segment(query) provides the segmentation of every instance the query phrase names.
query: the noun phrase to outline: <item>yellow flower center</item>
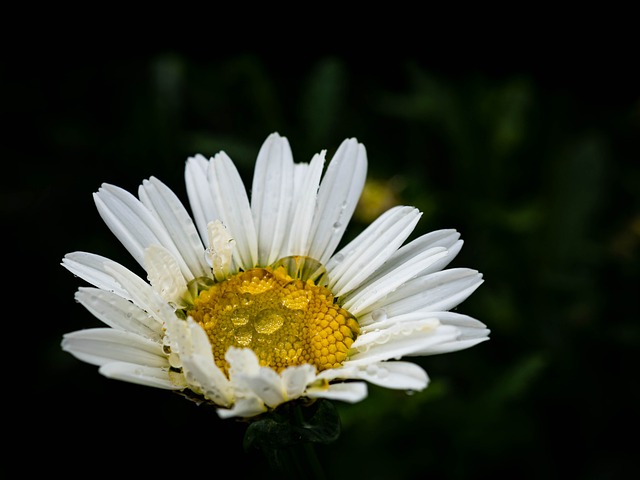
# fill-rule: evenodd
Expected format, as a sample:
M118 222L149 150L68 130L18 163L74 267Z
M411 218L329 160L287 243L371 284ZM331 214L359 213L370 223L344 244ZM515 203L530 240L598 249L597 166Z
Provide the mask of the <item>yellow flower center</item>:
M224 357L229 347L250 348L255 352L261 365L270 367L279 372L287 367L308 363L314 365L318 371L339 367L347 357L349 349L359 332L359 326L355 317L337 304L333 295L328 289L309 280L291 278L283 266L251 269L233 276L200 292L186 312L190 316L203 327L209 338L216 363L224 372L228 372L228 365Z

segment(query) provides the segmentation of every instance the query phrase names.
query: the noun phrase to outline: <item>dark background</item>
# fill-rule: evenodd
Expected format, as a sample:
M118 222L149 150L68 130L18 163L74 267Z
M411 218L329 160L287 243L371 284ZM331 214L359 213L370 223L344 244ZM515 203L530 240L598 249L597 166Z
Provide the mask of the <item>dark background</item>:
M292 59L249 53L213 57L177 51L156 51L136 56L42 54L9 59L2 65L4 130L1 202L5 261L5 370L3 391L11 405L4 416L12 421L10 458L37 453L35 461L19 462L24 473L42 468L37 458L47 455L47 468L73 477L83 475L87 464L103 473L140 472L155 475L171 471L215 477L223 474L230 460L236 474L270 479L267 465L257 451L242 452L243 422L218 419L214 411L171 393L102 378L96 368L60 351L63 333L99 325L72 297L82 282L59 265L64 254L80 249L110 257L136 271L137 265L101 221L91 196L104 181L135 192L143 179L156 175L187 203L183 177L185 158L199 152L208 157L225 149L249 183L257 152L267 135L275 131L289 138L296 161L309 161L314 153L327 148L329 157L344 138L355 137L367 147L370 177L383 193L360 209L347 235L354 236L391 197L391 202L417 206L424 212L415 235L441 228L459 229L466 244L451 266L476 268L486 281L458 310L484 321L492 331L491 340L465 351L417 359L433 380L425 391L412 395L371 387L368 399L355 405L338 404L343 430L337 442L316 449L330 478L413 479L554 478L617 479L636 469L634 439L638 417L637 355L640 344L640 95L631 64L608 57L568 56L552 64L525 59L452 61L413 57L378 60L327 54Z

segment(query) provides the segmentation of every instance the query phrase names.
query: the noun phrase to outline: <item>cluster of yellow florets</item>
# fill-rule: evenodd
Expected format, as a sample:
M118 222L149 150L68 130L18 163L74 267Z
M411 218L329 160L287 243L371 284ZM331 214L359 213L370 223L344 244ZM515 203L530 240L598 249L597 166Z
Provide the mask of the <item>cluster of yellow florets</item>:
M339 367L347 357L351 346L360 331L357 321L349 312L339 306L329 290L308 280L295 279L288 275L284 267L271 268L267 267L247 270L214 285L200 293L186 313L202 326L208 335L217 365L227 373L228 366L223 357L230 346L251 348L259 358L260 364L280 371L289 366L308 363L316 366L318 371Z

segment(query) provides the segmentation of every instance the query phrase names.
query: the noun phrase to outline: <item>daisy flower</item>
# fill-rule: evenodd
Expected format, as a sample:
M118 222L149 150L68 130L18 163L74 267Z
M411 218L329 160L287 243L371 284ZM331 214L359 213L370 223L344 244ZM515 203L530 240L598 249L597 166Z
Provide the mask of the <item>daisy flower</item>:
M412 206L396 206L383 213L355 238L336 252L363 190L367 168L366 148L354 138L343 141L326 167L324 149L307 163L294 163L288 140L274 132L266 139L259 152L249 195L233 161L223 151L208 159L199 154L186 160L185 179L192 217L174 192L155 176L141 182L137 197L114 185L104 183L94 195L95 204L105 223L147 274L146 280L109 258L86 252L72 252L63 257L62 266L93 286L80 286L74 298L106 326L65 333L61 348L82 361L98 366L104 376L147 386L179 391L215 405L219 417L251 418L294 400L328 399L354 403L366 399L368 383L392 389L420 391L430 382L426 373L417 363L399 359L463 350L488 339L489 331L482 322L452 310L483 282L481 273L467 268L444 269L463 247L459 233L452 229L436 230L406 243L422 214Z

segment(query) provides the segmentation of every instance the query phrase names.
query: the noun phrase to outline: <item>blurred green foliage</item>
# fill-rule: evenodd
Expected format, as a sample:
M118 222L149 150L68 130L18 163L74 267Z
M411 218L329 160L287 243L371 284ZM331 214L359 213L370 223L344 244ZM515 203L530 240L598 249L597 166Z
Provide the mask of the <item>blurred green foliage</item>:
M314 57L293 61L246 54L212 59L170 51L142 57L118 59L40 58L4 68L4 110L17 129L2 145L8 170L4 177L1 204L6 236L16 244L21 262L11 275L37 272L39 293L25 293L44 304L31 311L20 310L20 344L34 363L23 404L36 419L28 433L55 451L60 468L79 455L114 469L126 464L131 471L164 471L164 452L193 468L200 459L212 475L232 456L242 456L243 423L218 420L214 412L167 393L105 379L92 367L77 361L58 349L62 333L98 324L72 297L80 283L58 264L65 253L81 249L113 258L135 270L136 266L99 218L90 195L105 181L135 192L140 181L153 175L165 182L186 202L183 174L185 158L200 152L207 157L225 149L249 184L260 143L274 130L289 138L296 161L309 161L314 153L327 148L329 157L344 138L355 136L368 148L369 176L398 202L418 206L424 213L414 235L441 228L458 228L466 244L451 266L473 267L484 274L485 283L457 309L486 323L492 332L490 341L463 352L417 359L433 379L425 391L412 395L371 387L369 399L355 405L337 404L342 422L341 439L317 450L330 478L409 479L552 478L619 479L635 467L634 448L626 438L633 435L639 397L635 369L640 337L640 121L639 84L569 71L549 73L538 68L452 68L412 58L381 65L339 56ZM240 464L245 475L269 478L265 459L252 455ZM363 228L368 218L363 209L346 235L351 238ZM52 437L63 430L70 435L62 445ZM105 449L125 452L126 462Z

